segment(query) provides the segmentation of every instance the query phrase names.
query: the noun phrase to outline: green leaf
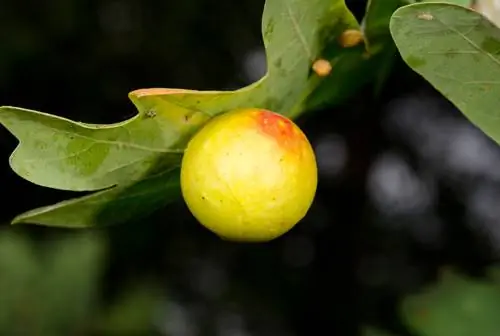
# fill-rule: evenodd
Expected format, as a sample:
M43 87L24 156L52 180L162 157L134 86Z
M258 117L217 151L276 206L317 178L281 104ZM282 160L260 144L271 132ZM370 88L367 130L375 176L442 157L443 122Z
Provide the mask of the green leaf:
M480 14L460 6L441 3L422 3L405 6L399 9L393 14L390 27L395 42L403 58L408 65L428 81L466 115L468 119L494 140L500 143L500 112L498 108L500 104L500 30Z
M397 52L389 30L390 19L393 12L398 8L404 4L403 0L369 0L367 4L366 13L363 22L364 32L367 45L367 50L370 55L382 53L377 57L381 60L375 65L379 68L376 74L376 78L377 84L375 89L376 93L380 92L385 82L391 71L395 57L394 56Z
M390 19L394 11L406 3L402 0L369 0L367 4L366 13L363 22L365 35L370 45L375 44L378 40L382 40L382 43L387 43L386 39L391 39L389 28ZM369 48L369 49L376 48L376 45Z
M179 168L174 168L146 178L133 184L115 187L108 190L100 191L80 198L72 199L48 206L35 209L22 214L13 219L12 224L25 223L31 223L52 226L74 228L82 228L92 226L96 227L121 223L138 218L160 208L168 202L176 199L180 193L179 180Z
M121 222L155 210L179 195L178 181L178 168L187 140L211 118L234 108L247 107L266 108L294 118L307 110L338 102L354 90L370 80L370 74L377 72L373 64L378 61L364 56L364 45L346 49L339 44L338 38L345 29L359 29L359 25L342 0L267 0L262 19L262 31L268 67L267 74L260 80L244 88L233 91L201 91L174 89L142 89L131 92L129 97L138 109L138 115L125 122L109 125L84 124L34 111L11 107L0 107L0 120L21 142L11 158L11 167L23 178L42 186L77 191L107 189L93 194L31 211L15 218L13 223L33 223L69 227L87 227ZM326 59L334 65L330 76L321 77L312 72L312 64L318 59Z
M500 324L498 320L498 313L500 309L500 287L491 282L481 281L464 277L451 273L446 273L442 280L437 284L415 295L407 297L403 303L401 309L405 322L421 336L459 336L482 335L497 335Z
M3 106L0 110L0 122L6 127L20 140L20 144L13 153L10 160L11 167L18 174L27 180L46 187L79 191L101 189L138 179L155 165L157 156L161 156L165 166L178 161L183 149L182 141L201 118L194 118L188 122L183 122L184 115L176 114L177 110L170 110L167 114L164 110L158 111L155 119L142 114L126 122L113 125L92 125L74 122L67 119L30 110Z

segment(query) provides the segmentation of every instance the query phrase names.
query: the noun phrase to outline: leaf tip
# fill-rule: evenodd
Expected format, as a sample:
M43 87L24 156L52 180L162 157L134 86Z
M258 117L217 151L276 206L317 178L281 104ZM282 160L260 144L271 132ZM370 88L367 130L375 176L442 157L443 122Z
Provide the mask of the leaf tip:
M19 216L15 217L15 218L11 220L10 225L26 224L27 222L23 220L22 216Z
M35 212L34 211L39 209L34 209L29 211L19 214L13 218L10 222L10 225L17 225L32 224L36 224L43 225L43 222L40 222L36 220L33 220L33 215L37 215L33 213Z

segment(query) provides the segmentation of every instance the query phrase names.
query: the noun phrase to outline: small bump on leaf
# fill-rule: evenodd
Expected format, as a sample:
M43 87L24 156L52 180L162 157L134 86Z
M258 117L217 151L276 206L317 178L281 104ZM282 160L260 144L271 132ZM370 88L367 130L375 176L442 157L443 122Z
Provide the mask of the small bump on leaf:
M339 42L342 47L348 48L356 46L363 42L364 42L364 37L363 33L359 30L355 29L350 29L346 30L341 34L339 38Z
M318 76L323 77L324 77L330 74L332 69L332 66L330 62L324 59L319 59L313 63L312 69Z
M420 13L417 17L422 20L430 21L434 19L434 16L432 14L428 13Z

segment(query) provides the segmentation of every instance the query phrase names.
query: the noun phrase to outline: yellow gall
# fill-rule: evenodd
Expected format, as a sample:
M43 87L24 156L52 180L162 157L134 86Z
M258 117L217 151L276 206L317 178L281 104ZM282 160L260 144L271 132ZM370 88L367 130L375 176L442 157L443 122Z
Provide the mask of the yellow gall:
M285 116L267 110L252 108L245 108L227 112L211 120L190 140L183 157L181 168L181 191L188 208L196 219L209 230L226 240L253 242L264 242L277 238L293 228L307 214L315 195L317 184L317 168L314 152L306 136L298 126Z

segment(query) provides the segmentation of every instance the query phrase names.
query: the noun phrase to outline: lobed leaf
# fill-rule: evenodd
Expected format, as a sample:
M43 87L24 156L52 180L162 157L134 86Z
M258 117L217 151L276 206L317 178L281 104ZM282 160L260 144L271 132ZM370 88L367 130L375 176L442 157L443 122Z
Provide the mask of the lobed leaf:
M370 80L371 74L376 73L374 64L379 60L365 56L363 44L350 48L343 47L337 39L346 29L359 29L359 25L342 0L266 0L262 21L262 33L267 62L267 74L257 82L236 91L203 91L155 88L132 91L128 96L138 109L138 115L125 122L109 125L97 125L81 123L39 112L12 107L0 107L0 122L16 136L20 143L11 158L11 166L17 174L33 183L47 187L76 191L101 190L96 193L27 212L15 218L13 223L31 223L69 227L88 227L122 222L153 211L179 196L178 169L183 150L190 137L211 118L230 109L245 107L265 108L295 118L305 111L337 102ZM316 75L311 66L318 59L324 59L332 63L333 69L327 77Z

